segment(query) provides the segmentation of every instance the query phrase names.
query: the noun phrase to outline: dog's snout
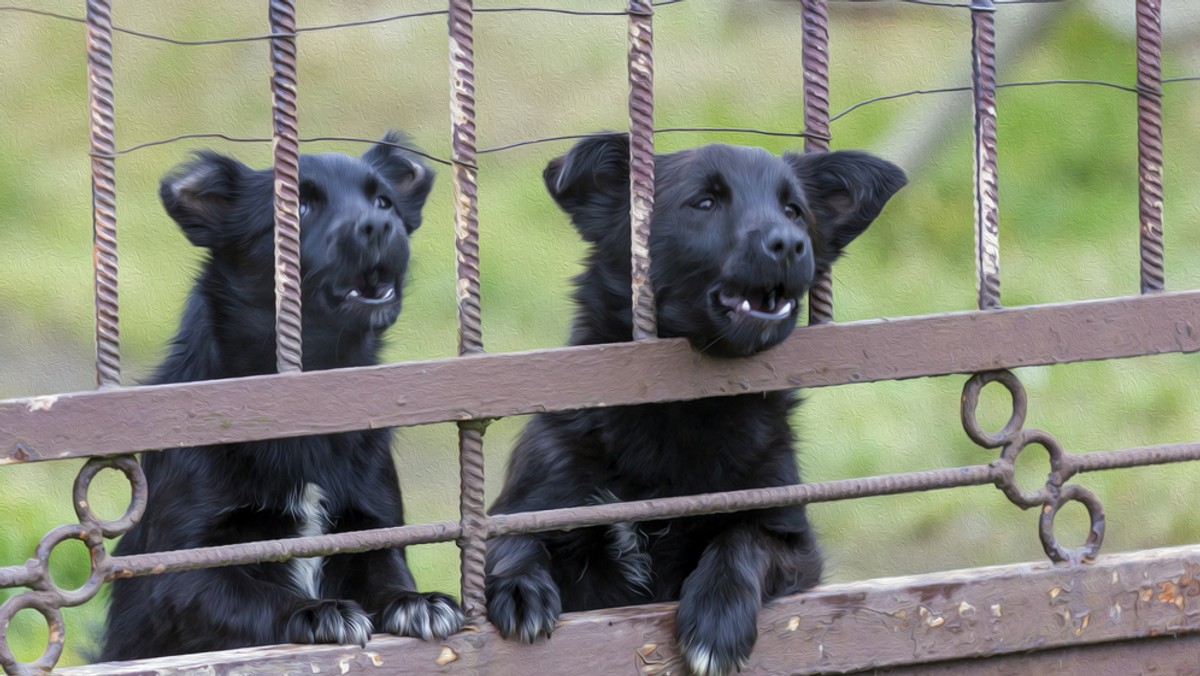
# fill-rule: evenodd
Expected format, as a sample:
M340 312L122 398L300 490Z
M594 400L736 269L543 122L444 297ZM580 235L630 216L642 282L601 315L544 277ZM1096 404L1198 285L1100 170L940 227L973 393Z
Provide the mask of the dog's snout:
M764 235L763 242L764 251L771 259L781 263L795 261L807 254L810 247L809 237L804 231L792 226L777 226L767 230Z
M389 220L364 219L359 221L355 226L354 232L359 244L367 248L378 248L386 246L393 238L397 229Z

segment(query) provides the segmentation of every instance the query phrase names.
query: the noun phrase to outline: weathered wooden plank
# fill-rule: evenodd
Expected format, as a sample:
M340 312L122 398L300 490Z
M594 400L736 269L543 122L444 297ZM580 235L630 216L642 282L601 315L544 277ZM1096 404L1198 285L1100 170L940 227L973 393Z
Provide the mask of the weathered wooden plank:
M679 339L475 356L370 367L16 399L0 402L0 464L92 455L111 455L141 450L490 417L784 389L962 373L1002 368L1200 350L1200 291L1086 302L817 326L797 330L785 344L754 357L734 360L701 356Z
M948 660L1004 655L1149 637L1200 632L1200 545L1103 556L1094 564L1068 568L1033 563L824 586L810 593L773 600L760 614L758 643L750 665L741 673L759 675L850 672ZM602 674L682 674L674 638L673 605L662 604L565 615L552 639L527 646L499 639L488 624L479 632L460 633L441 643L378 636L365 647L272 647L63 670L69 676L177 674L496 674L509 675L577 673ZM986 670L965 673L1049 673L1041 670L1013 672Z

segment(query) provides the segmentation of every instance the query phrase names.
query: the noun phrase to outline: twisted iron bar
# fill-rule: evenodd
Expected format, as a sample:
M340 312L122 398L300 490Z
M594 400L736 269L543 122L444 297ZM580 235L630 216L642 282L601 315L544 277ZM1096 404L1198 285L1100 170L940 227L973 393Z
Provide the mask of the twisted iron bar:
M810 135L805 137L804 148L806 152L827 152L830 148L829 84L828 77L829 70L827 0L802 0L803 45L802 49L803 94L805 129ZM833 298L831 270L825 268L819 269L809 292L809 324L823 324L833 321Z
M629 88L628 107L630 123L630 200L632 323L634 340L641 340L656 337L656 305L651 282L649 240L654 204L654 115L652 6L643 0L630 0L628 7L628 72Z
M297 86L296 74L295 9L293 0L271 0L269 10L270 29L276 36L271 42L273 117L273 155L274 179L276 339L277 367L280 373L300 371L302 367L302 343L299 200L298 175L299 171L298 128L296 100Z
M1136 11L1137 80L1138 84L1138 141L1140 244L1140 289L1143 294L1164 290L1163 203L1162 113L1161 108L1161 51L1160 0L1137 0Z
M995 7L993 0L973 0L971 16L972 24L972 52L974 107L974 142L975 146L974 183L976 281L979 310L1000 308L999 232L998 213L996 111Z
M450 0L449 15L451 86L451 109L457 290L458 350L461 356L483 351L480 299L480 268L478 234L477 173L473 23L473 0ZM486 516L484 505L483 427L465 421L459 424L460 502L461 534L459 541L461 553L461 584L463 609L469 624L479 624L484 621L486 610L484 591L484 559L486 551Z
M115 147L114 136L114 95L113 88L111 3L107 0L89 0L86 7L88 100L90 113L89 136L92 153L91 162L92 186L96 373L98 386L104 387L120 385L119 316L118 312L115 162L110 158L101 157L99 153L111 153Z

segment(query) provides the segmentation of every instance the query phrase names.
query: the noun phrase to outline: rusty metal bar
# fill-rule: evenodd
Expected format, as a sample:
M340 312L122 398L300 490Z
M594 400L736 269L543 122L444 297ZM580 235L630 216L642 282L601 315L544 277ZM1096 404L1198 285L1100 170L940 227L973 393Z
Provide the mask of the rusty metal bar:
M741 674L840 673L922 664L922 670L899 673L958 674L935 662L989 656L1037 657L1036 651L1100 645L1108 642L1170 635L1157 647L1193 651L1190 656L1175 650L1177 663L1156 656L1157 664L1195 664L1196 636L1200 629L1200 596L1195 593L1200 564L1200 547L1192 546L1104 556L1084 567L1024 564L826 585L806 593L766 602L758 617L758 640L751 660ZM674 629L675 604L652 604L562 615L552 640L531 647L501 639L490 625L437 642L379 635L366 647L324 645L250 648L204 655L203 667L219 673L350 670L366 673L381 664L395 674L480 674L578 673L584 664L589 674L674 673L679 662ZM194 673L198 666L196 655L64 669L63 676L140 676ZM1092 662L1065 673L1128 673ZM1039 662L1043 669L1017 669L1009 673L1052 673L1057 668L1054 662ZM969 674L997 673L982 670L991 661L976 661Z
M108 0L88 0L86 8L88 75L89 131L91 158L93 224L95 339L97 384L101 387L120 385L119 318L118 311L115 161L111 158L115 150L111 4Z
M630 216L631 234L633 339L640 340L656 337L656 308L650 273L649 237L654 205L654 128L652 4L645 0L628 0L628 59L630 139Z
M974 101L974 185L976 278L979 310L1000 308L999 236L997 179L996 92L995 6L993 0L971 0L973 85Z
M105 560L105 575L107 580L221 566L286 560L295 557L323 556L335 553L352 553L411 545L450 541L460 536L460 525L449 520L424 524L276 540L198 548L194 549L110 557Z
M293 0L271 0L269 10L271 40L273 119L273 151L274 173L276 335L277 368L280 373L301 371L302 366L300 240L298 175L299 171L298 128L296 99L297 87L296 68L295 9Z
M1162 137L1161 86L1161 0L1137 0L1136 10L1138 113L1139 212L1140 218L1140 287L1143 294L1164 290L1163 237Z
M458 346L460 355L479 354L483 349L481 320L477 193L473 0L450 0L448 17L450 42L452 150L457 270ZM477 625L483 623L486 609L484 593L484 558L486 550L486 515L484 507L484 486L483 425L460 423L458 431L460 472L461 564L462 603L468 622Z
M1200 290L999 310L865 321L799 329L772 351L735 361L698 356L683 339L485 355L278 376L272 375L196 383L133 387L0 401L0 465L6 464L355 430L497 417L598 406L610 406L897 379L1200 350ZM365 393L354 408L335 410L325 404L328 392L344 389ZM120 425L107 424L116 416L125 421ZM252 411L240 402L255 400Z
M828 0L802 0L802 22L803 26L802 57L804 109L806 138L804 146L805 152L827 152L830 148L830 127L828 71L829 65L828 42ZM832 278L830 269L819 270L809 293L809 325L833 322Z

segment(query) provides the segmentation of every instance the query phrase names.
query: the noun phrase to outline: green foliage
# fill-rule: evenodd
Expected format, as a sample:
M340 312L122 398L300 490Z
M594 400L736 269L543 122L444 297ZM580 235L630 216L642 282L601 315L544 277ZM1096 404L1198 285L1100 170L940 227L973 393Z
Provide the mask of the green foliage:
M91 387L90 214L82 26L8 14L0 40L0 257L0 398ZM1137 291L1136 100L1128 93L1089 85L1006 88L998 94L1003 302L1009 306L1131 294ZM972 309L974 300L970 94L950 93L881 102L851 113L832 126L835 148L863 147L887 155L929 136L941 141L835 273L839 321ZM803 123L798 3L688 2L660 9L655 20L657 123L661 126L734 126L797 131ZM624 19L485 14L476 21L480 146L625 126ZM299 91L301 134L378 137L389 126L405 127L427 151L449 156L445 19L435 17L301 35ZM562 345L570 321L569 283L583 247L541 188L540 169L567 141L480 156L480 189L485 343L494 352ZM812 508L835 581L1041 558L1034 514L1019 511L990 486L820 505ZM995 455L973 446L960 429L957 404L963 377L846 386L812 391L796 420L807 479L824 480L987 462ZM180 48L119 34L116 40L117 142L120 147L195 130L264 137L271 132L266 43ZM1072 452L1195 439L1200 426L1200 361L1180 355L1019 371L1031 398L1029 426L1048 429ZM269 163L269 145L192 141L140 150L118 160L122 339L127 383L136 382L163 353L199 258L156 203L157 179L193 148L214 147L260 167ZM969 25L966 13L923 8L837 6L832 17L831 77L834 113L863 98L909 89L967 84ZM449 173L441 168L423 228L416 236L405 314L390 335L390 360L447 357L455 352L453 227ZM1198 467L1168 466L1076 477L1102 497L1109 518L1106 551L1196 542L1200 534L1190 508ZM1167 279L1171 289L1199 287L1200 145L1200 85L1179 83L1165 96ZM1071 77L1133 82L1133 46L1075 5L1023 53L1001 53L1002 81ZM79 462L0 469L0 566L22 562L51 527L74 520L68 491ZM453 427L440 425L398 431L397 454L411 520L456 519L457 464ZM117 3L115 23L182 39L264 33L266 13L260 3L163 1L155 4ZM458 569L454 545L411 547L409 555L422 588L455 589ZM68 611L68 664L83 661L102 621L102 598ZM799 139L720 133L673 133L655 139L664 152L708 141L758 144L777 152L801 147ZM391 3L302 3L301 26L395 13ZM521 419L493 424L487 436L489 497L497 491L508 449ZM24 618L9 632L20 657L33 658L45 641L34 621ZM79 552L64 552L55 577L74 587L87 575ZM913 126L923 113L951 111L934 131ZM95 500L119 511L122 488L99 489ZM1043 18L1038 7L999 27L1013 31ZM47 9L78 14L78 2L42 2ZM1081 540L1083 526L1067 519L1064 541ZM306 149L362 152L355 144L320 144ZM1184 72L1168 50L1165 73ZM441 4L405 3L404 12Z

